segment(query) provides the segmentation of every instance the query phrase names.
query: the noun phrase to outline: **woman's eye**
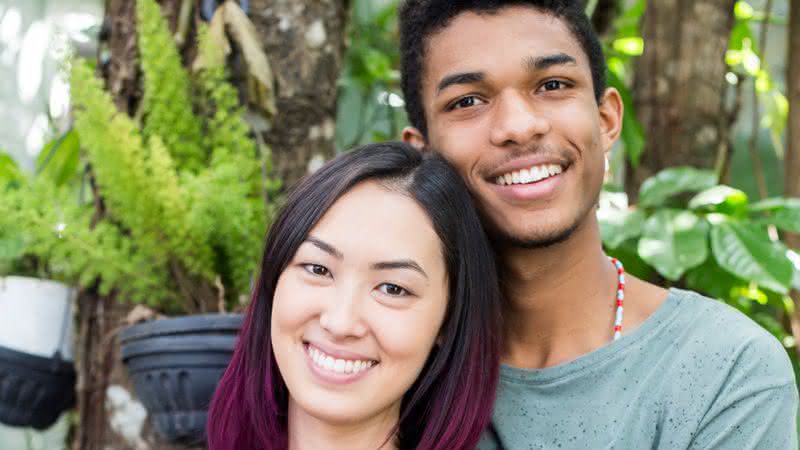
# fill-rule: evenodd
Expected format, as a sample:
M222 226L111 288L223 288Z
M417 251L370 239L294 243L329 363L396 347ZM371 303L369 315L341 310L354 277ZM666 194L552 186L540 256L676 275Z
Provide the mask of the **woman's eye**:
M461 98L449 106L449 110L468 108L477 105L482 101L478 97L474 96L466 96Z
M379 290L383 293L387 295L396 297L408 295L409 293L407 290L397 285L390 283L384 283L379 286Z
M321 276L329 276L330 274L329 270L325 267L321 265L312 263L310 264L303 264L303 268L308 272L314 275Z

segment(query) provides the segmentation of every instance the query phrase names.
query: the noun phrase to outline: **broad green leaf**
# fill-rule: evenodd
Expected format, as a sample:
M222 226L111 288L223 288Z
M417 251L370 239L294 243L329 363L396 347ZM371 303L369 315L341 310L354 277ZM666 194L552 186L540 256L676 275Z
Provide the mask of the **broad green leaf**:
M748 208L750 212L758 212L775 211L787 208L800 208L800 199L797 198L771 197L752 204Z
M48 177L55 182L56 186L62 186L76 175L80 159L80 141L76 131L72 130L46 144L40 153L36 165L38 174Z
M624 268L626 273L641 279L651 279L655 274L653 268L641 259L637 252L637 248L638 242L630 240L625 242L617 248L607 248L606 252L608 256L617 258L624 264Z
M786 249L781 245L770 241L768 235L761 227L752 224L734 223L717 223L711 230L711 241L713 254L718 264L727 271L745 280L754 282L763 287L782 294L786 294L792 281L793 273L793 267L786 255Z
M700 210L706 212L713 212L731 215L738 215L746 212L748 201L747 195L743 191L724 185L719 185L702 191L689 201L689 208L695 210Z
M690 167L677 167L664 170L646 180L642 184L639 195L639 201L641 206L649 207L661 205L666 200L673 195L685 192L698 192L712 187L717 184L717 178L713 171L697 169Z
M607 217L600 221L600 227L603 243L610 248L618 248L621 244L627 240L640 236L644 226L646 215L644 211L636 209L616 212L611 214Z
M676 281L688 270L701 264L708 258L708 230L709 226L707 222L691 212L671 209L665 209L657 212L647 220L638 247L638 253L641 258L656 269L661 275L670 280Z
M794 271L793 275L792 284L793 289L800 291L800 255L796 250L789 249L787 252L787 257L791 262L794 267Z
M749 208L749 212L759 214L753 219L755 223L763 225L773 225L783 230L800 233L800 199L792 198L783 198L780 197L763 200L753 205Z
M730 298L732 290L736 287L746 286L747 282L722 269L716 262L715 258L707 258L703 264L688 271L685 278L687 287L710 297L726 300Z

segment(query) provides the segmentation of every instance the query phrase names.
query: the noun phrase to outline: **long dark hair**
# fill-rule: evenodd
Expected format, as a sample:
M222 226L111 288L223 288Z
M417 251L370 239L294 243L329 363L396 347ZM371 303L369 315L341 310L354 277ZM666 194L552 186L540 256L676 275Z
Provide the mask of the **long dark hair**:
M359 183L368 180L380 181L392 190L404 192L416 201L428 215L441 242L448 276L449 300L438 343L431 353L420 375L402 399L399 423L396 430L399 444L402 449L455 450L474 448L490 419L499 372L500 296L493 255L467 189L459 175L440 157L431 152L421 153L403 143L382 143L368 145L337 157L301 181L291 193L268 234L261 269L232 360L218 386L210 407L208 423L208 442L212 450L285 450L288 445L287 429L288 391L275 360L270 337L270 325L274 291L279 277L311 230L339 197Z

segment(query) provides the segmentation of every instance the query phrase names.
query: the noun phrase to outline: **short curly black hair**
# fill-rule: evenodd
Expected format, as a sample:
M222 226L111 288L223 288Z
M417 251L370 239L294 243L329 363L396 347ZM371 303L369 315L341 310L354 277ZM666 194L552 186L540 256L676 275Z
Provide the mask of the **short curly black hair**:
M601 43L584 11L583 2L579 0L405 0L399 10L401 81L408 117L411 125L417 128L423 135L427 137L427 127L422 98L422 82L427 39L432 35L442 30L458 15L464 12L474 12L482 14L492 14L506 7L513 6L528 6L555 17L563 21L571 31L588 57L596 100L600 103L606 88L606 64Z

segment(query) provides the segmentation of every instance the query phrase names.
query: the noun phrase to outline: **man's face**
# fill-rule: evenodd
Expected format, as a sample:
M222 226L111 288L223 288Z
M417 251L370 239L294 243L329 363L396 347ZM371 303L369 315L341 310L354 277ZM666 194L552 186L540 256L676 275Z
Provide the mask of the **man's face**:
M535 247L563 240L593 212L603 182L605 153L618 136L622 111L618 93L609 88L599 107L595 98L588 58L575 37L562 21L528 7L507 7L494 14L461 13L441 32L428 37L422 88L422 97L429 133L426 140L414 129L406 129L403 138L417 145L427 144L438 151L456 167L475 196L481 211L498 236L519 245Z

